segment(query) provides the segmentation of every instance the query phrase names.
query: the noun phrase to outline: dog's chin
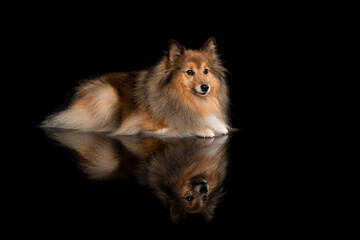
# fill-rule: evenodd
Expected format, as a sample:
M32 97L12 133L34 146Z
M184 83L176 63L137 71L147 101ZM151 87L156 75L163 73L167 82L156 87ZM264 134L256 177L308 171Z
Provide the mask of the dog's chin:
M197 91L196 88L193 92L197 95L203 97L207 95L209 95L207 94L211 91L204 92L200 91Z

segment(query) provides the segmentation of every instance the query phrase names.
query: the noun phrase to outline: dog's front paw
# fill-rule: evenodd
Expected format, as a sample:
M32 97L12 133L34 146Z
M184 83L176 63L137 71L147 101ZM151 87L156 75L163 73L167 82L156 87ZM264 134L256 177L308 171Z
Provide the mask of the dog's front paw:
M224 126L221 127L217 129L216 128L216 133L219 135L227 135L228 133L228 129Z
M215 137L215 136L214 132L210 129L203 129L195 134L198 135L196 136L203 138L211 138Z

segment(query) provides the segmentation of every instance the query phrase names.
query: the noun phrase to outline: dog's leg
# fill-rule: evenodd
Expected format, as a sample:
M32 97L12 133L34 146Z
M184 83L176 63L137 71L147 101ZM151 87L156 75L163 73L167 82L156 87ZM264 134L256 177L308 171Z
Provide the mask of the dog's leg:
M214 131L216 135L226 135L228 132L227 125L225 123L215 116L211 116L206 119L206 125Z
M217 135L227 135L228 133L228 129L227 129L225 124L219 126L215 129L214 130Z
M208 128L204 128L206 129L201 129L200 131L196 132L196 135L199 137L206 138L210 138L215 137L215 136L214 132L210 129Z

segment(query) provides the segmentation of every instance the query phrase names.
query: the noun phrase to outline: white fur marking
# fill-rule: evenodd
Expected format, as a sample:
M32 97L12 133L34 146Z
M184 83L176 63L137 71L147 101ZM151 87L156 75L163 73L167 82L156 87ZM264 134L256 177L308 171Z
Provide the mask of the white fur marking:
M67 129L71 129L90 130L95 127L95 123L94 119L92 119L87 110L83 108L71 108L66 110L49 117L43 124L47 127L58 127Z
M88 105L81 105L77 106L76 104L69 108L63 111L51 116L46 120L44 121L43 125L47 127L57 127L69 129L76 129L88 131L94 130L99 131L107 131L106 126L112 118L115 106L117 103L118 98L114 88L107 84L100 85L96 85L97 88L87 94L84 98L84 100L89 100ZM95 85L91 85L89 87L95 87Z
M111 145L101 143L101 145L93 150L92 154L87 160L87 161L82 164L84 168L84 171L88 174L90 178L95 179L100 179L104 178L117 170L119 166L119 159L117 155Z
M201 85L199 85L195 87L195 91L201 96L205 96L210 92L211 88L212 87L208 85L209 88L207 92L205 94L201 89Z
M220 120L220 119L213 115L210 115L206 120L206 125L214 131L215 133L220 134L228 134L227 125Z
M213 139L215 139L210 146L207 147L206 150L205 154L210 157L214 157L220 152L221 146L222 148L225 142L226 142L227 136L221 136L219 137Z
M138 134L141 130L140 126L141 124L144 120L142 117L138 117L137 115L133 115L124 120L121 125L119 129L111 135L131 135Z
M197 132L196 135L199 137L205 137L203 138L208 137L215 137L215 136L214 132L210 129L206 128L207 129L203 129Z
M164 128L160 129L156 131L153 132L153 134L157 135L161 135L165 134L170 130L167 128Z

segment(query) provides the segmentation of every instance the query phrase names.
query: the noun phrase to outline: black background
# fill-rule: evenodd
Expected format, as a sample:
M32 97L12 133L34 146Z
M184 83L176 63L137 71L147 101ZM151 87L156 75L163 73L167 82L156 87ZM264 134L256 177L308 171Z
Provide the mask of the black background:
M24 231L37 234L70 234L74 231L81 234L104 233L114 233L119 238L126 232L136 235L151 233L151 236L161 236L166 232L175 233L179 230L187 237L189 229L200 236L215 233L233 233L255 236L302 235L319 227L320 206L314 199L315 191L308 186L312 171L302 172L311 167L308 156L304 156L304 149L310 147L299 133L308 120L300 113L302 101L297 96L306 82L307 69L311 69L316 53L309 60L309 51L318 45L317 35L320 28L307 22L308 17L299 14L292 8L286 12L264 6L246 7L230 12L231 7L207 10L192 9L190 5L182 8L180 12L148 10L146 16L139 13L126 13L125 9L109 11L87 12L82 10L58 12L47 11L39 15L35 14L11 30L15 37L8 40L9 62L14 64L11 70L11 81L23 100L21 104L9 109L20 116L11 121L26 129L26 133L15 137L12 151L17 171L15 180L10 180L14 198L10 200L14 211L9 218L9 223L24 226ZM37 126L47 115L62 109L71 96L72 90L77 81L109 72L135 71L151 67L161 57L169 39L174 39L189 48L199 48L211 35L217 40L220 56L229 72L228 81L230 89L232 126L240 130L230 136L228 177L226 181L228 191L218 208L213 223L206 223L197 218L191 218L174 227L170 222L167 214L150 191L130 182L93 183L85 179L75 162L72 152L55 144Z

